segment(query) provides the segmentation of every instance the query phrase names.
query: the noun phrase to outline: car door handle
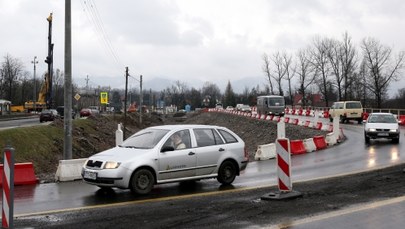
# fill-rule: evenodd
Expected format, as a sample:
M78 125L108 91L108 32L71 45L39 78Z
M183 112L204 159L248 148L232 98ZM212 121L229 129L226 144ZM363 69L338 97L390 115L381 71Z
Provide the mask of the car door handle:
M218 150L221 152L226 150L222 148L221 148Z
M190 152L187 154L191 156L194 155L196 154L193 152Z

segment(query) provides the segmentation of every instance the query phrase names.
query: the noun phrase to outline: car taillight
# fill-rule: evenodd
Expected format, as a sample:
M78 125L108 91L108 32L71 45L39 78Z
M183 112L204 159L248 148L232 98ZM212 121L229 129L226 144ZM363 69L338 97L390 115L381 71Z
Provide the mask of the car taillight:
M249 161L249 153L245 145L244 150L244 156L246 161Z

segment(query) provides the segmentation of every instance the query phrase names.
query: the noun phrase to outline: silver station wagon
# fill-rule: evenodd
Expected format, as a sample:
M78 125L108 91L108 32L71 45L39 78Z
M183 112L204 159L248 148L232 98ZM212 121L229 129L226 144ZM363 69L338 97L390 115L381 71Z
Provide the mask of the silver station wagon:
M212 178L216 178L221 184L230 185L234 180L247 165L249 158L244 141L232 131L224 127L208 125L164 125L146 128L129 137L120 145L89 157L82 168L82 177L85 182L102 187L116 187L124 189L129 189L136 194L146 194L150 192L155 184Z

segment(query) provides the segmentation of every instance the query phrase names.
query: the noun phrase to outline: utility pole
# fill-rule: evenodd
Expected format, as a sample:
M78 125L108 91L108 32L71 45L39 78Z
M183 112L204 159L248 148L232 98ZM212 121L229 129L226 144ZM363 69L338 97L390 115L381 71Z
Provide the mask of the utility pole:
M72 158L72 56L71 27L71 0L65 0L65 42L64 65L65 69L64 92L64 146L63 159L67 160Z
M53 79L52 81L53 75L53 50L54 44L52 44L52 14L51 12L47 20L49 24L48 35L48 55L45 60L45 61L48 65L48 76L49 82L46 95L46 103L47 108L52 108L52 87Z
M141 126L142 123L142 111L143 99L142 84L142 75L140 75L140 109L139 120Z
M36 95L37 91L36 93L36 64L38 64L38 61L36 60L37 58L37 56L34 56L34 60L30 62L34 64L34 75L33 73L34 81L34 89L33 104L34 109L35 113L37 111L36 106L36 99L37 101Z
M128 86L128 82L129 72L128 67L126 67L126 71L125 74L126 78L125 87L124 104L124 123L123 134L123 138L125 141L126 126L126 122L127 106L127 100Z

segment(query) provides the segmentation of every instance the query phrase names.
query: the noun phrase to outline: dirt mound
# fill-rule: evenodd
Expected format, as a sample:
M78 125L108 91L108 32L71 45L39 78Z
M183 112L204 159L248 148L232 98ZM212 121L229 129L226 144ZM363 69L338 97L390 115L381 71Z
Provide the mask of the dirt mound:
M234 115L223 113L199 113L190 115L188 118L183 120L183 123L217 125L226 127L230 129L240 136L244 140L250 155L250 159L253 160L258 145L274 143L277 137L277 121L260 120L248 117ZM326 132L319 130L304 127L291 124L285 124L286 137L292 140L311 138L315 136L325 136Z
M196 113L164 115L154 113L142 115L142 124L138 113L132 113L125 115L109 115L91 116L84 122L74 122L72 132L72 158L86 158L94 154L115 146L115 132L119 123L125 125L125 136L127 137L144 128L151 126L170 124L203 124L224 126L230 129L236 133L244 140L250 156L250 160L254 160L254 156L258 145L266 144L275 142L277 135L277 123L272 121L259 120L246 117L221 113L210 113L204 112L200 113ZM290 124L286 124L286 135L290 140L310 138L319 135L325 135L326 133L322 131ZM53 178L57 168L58 160L63 159L58 156L53 163L39 159L35 161L38 177L46 182ZM54 140L57 145L60 152L63 152L63 137ZM63 120L55 120L52 125L57 127L64 128L64 124Z

